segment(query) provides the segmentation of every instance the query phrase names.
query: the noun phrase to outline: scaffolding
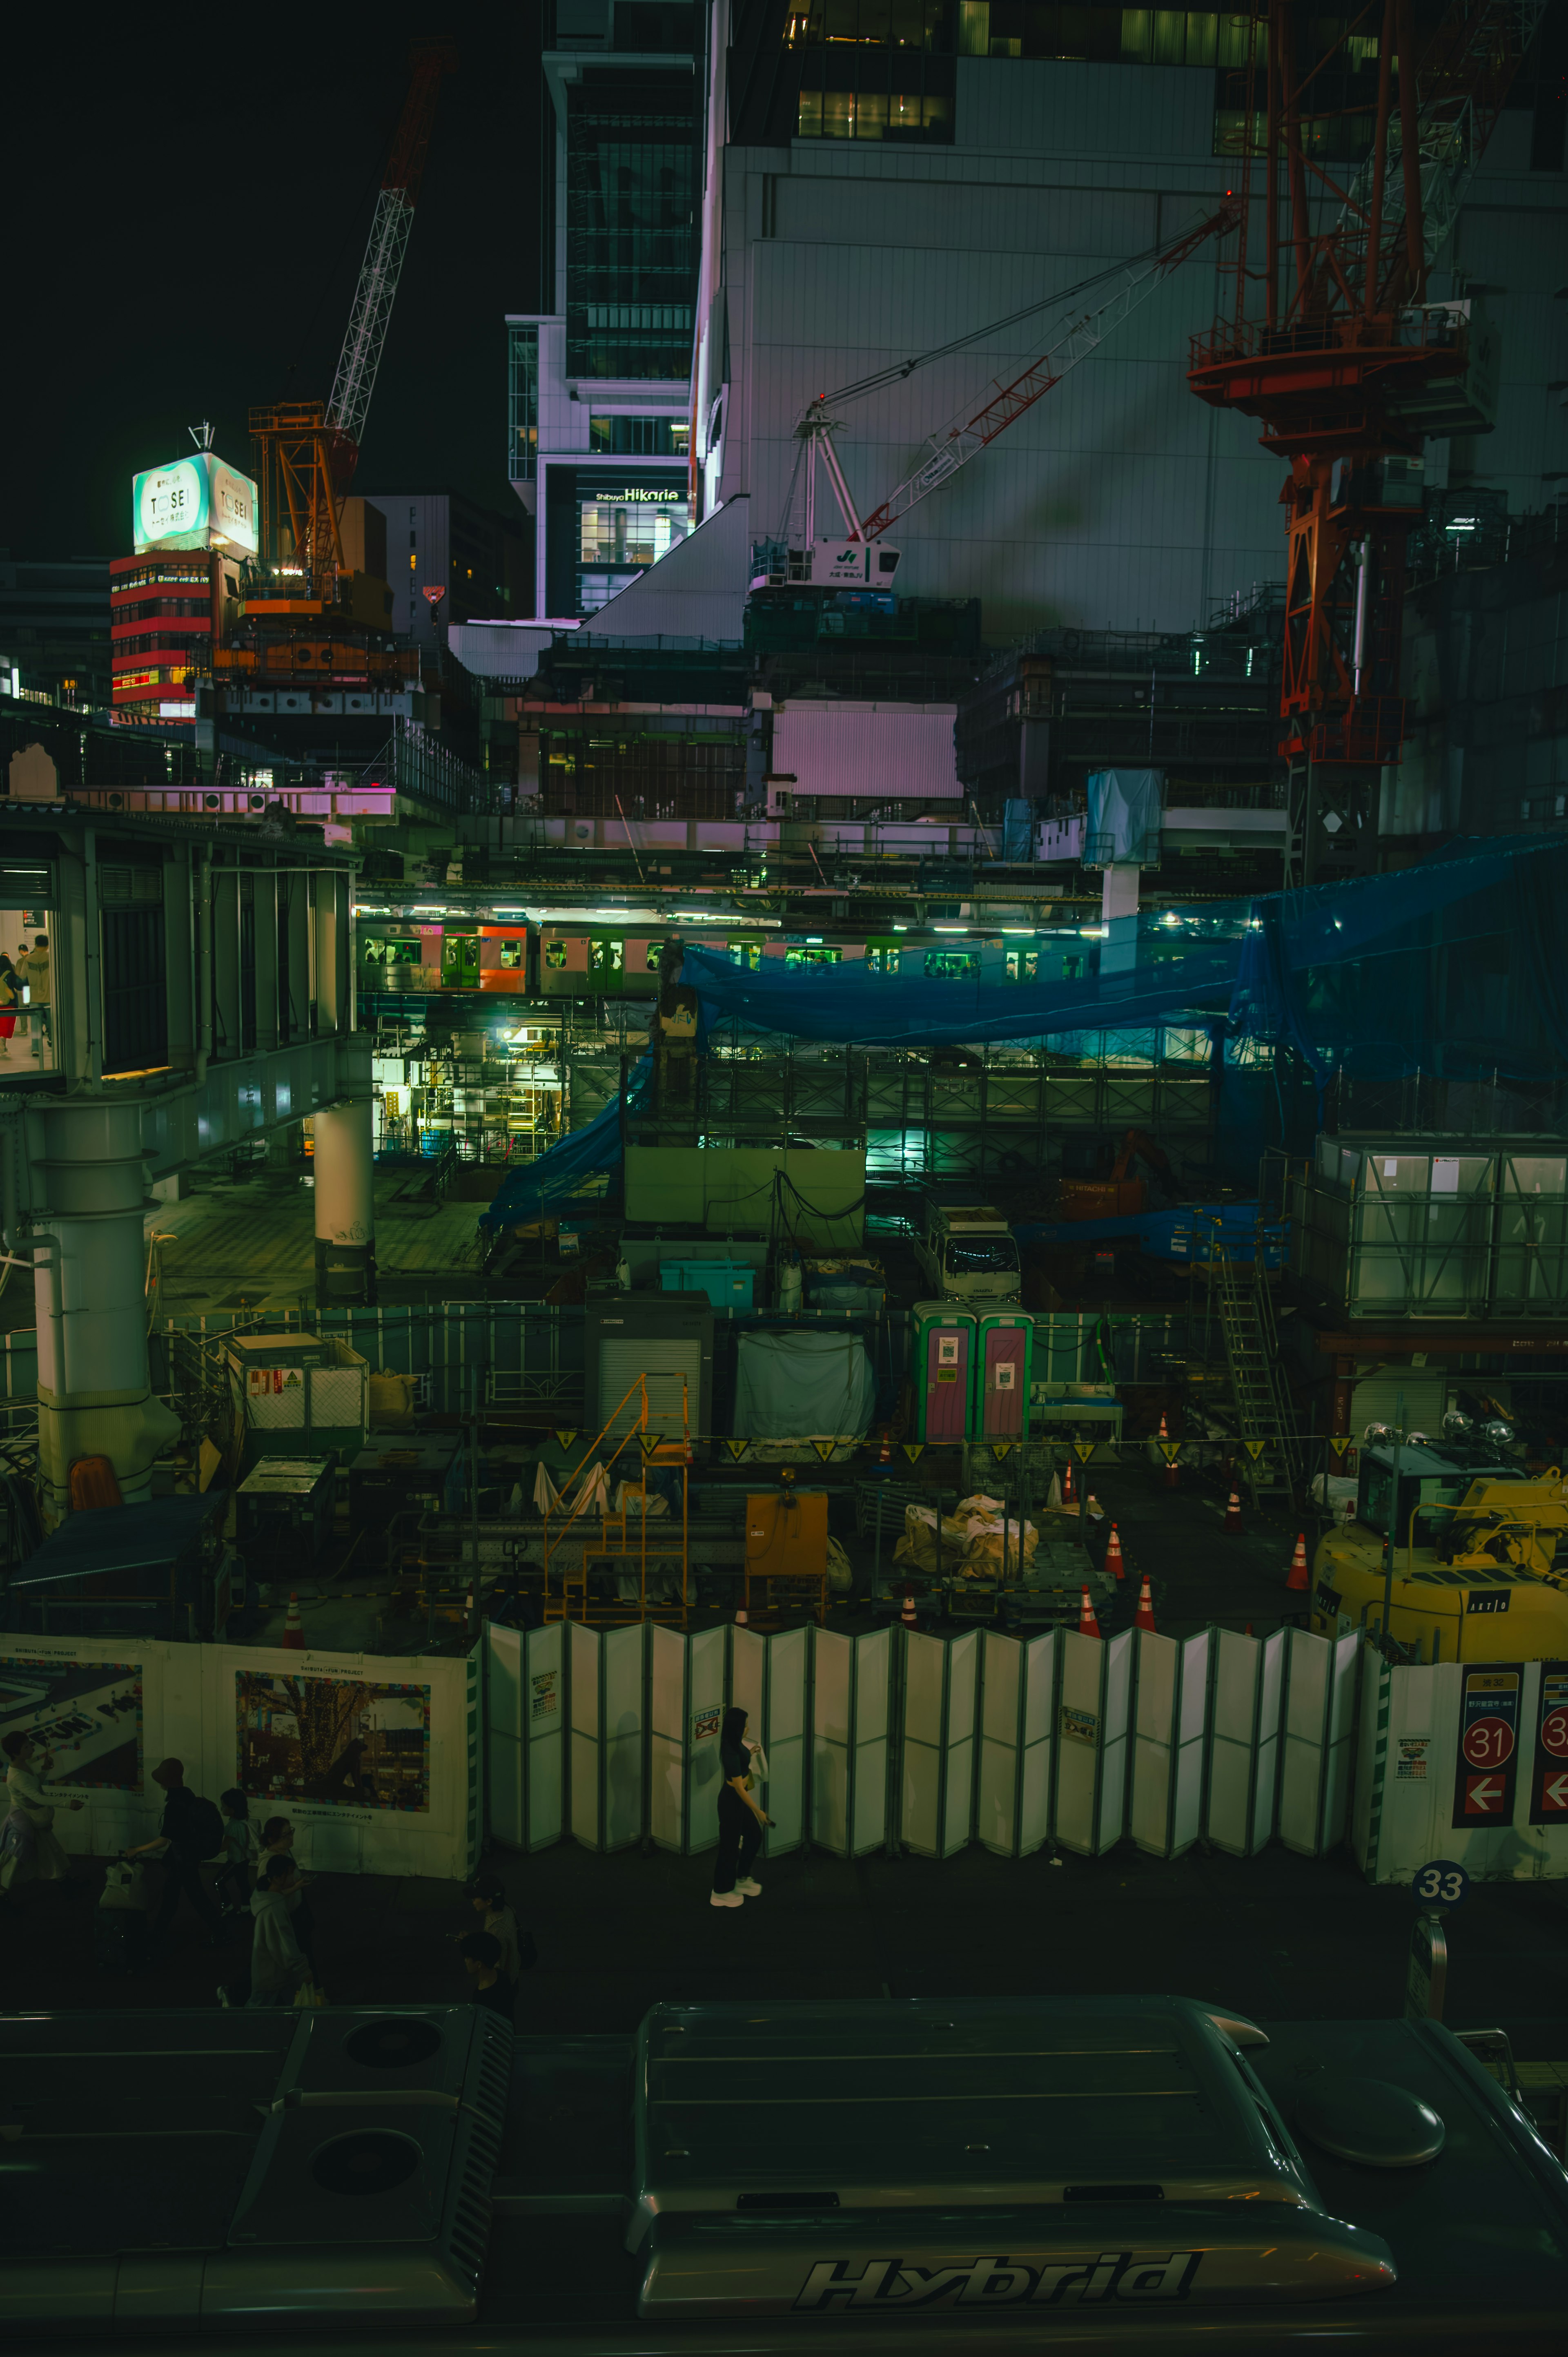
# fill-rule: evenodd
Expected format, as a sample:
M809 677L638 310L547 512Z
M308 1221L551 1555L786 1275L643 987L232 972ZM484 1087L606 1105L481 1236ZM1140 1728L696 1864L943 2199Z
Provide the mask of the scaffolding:
M685 1378L682 1383L682 1427L679 1439L650 1428L646 1374L639 1376L568 1478L569 1502L564 1497L543 1513L543 1613L545 1623L575 1620L586 1626L617 1627L654 1620L686 1628L690 1606L689 1394ZM680 1491L679 1544L671 1515L670 1541L650 1543L649 1469L678 1469ZM679 1599L649 1596L649 1566L676 1566L679 1577ZM592 1578L607 1574L618 1587L614 1595L594 1595ZM624 1460L617 1507L611 1504L611 1482L618 1461ZM619 1593L620 1582L635 1580L635 1594ZM599 1451L611 1443L609 1457L601 1463Z

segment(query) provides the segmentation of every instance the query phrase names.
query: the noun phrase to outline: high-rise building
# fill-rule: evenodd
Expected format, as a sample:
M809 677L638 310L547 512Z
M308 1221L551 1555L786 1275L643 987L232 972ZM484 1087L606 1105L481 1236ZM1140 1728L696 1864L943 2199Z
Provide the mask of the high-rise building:
M530 610L525 519L492 511L460 492L373 491L363 494L362 505L385 519L384 556L378 537L377 557L393 594L392 626L403 640L413 639L422 650L433 651L448 626L475 619L514 619ZM434 601L426 592L442 592Z
M818 394L835 395L836 454L863 517L911 473L927 445L1030 367L1064 323L1114 293L1119 266L1212 214L1232 187L1249 112L1244 16L1000 0L715 0L706 49L707 99L693 411L701 517L744 497L752 540L779 533L791 506L800 530L800 417ZM1235 238L1207 242L988 448L899 520L898 595L981 597L988 639L1056 627L1187 630L1284 570L1281 461L1259 447L1256 423L1205 406L1187 389L1188 339L1234 303ZM1568 462L1568 418L1554 393L1568 373L1561 283L1568 221L1560 47L1562 11L1549 11L1533 58L1517 80L1434 272L1430 297L1479 301L1501 335L1496 432L1427 445L1426 485L1466 482L1505 490L1515 511L1540 507ZM1335 41L1321 89L1325 168L1348 178L1377 91L1376 28ZM832 492L818 468L817 529L841 529ZM1419 34L1442 10L1416 0ZM642 597L638 628L659 627Z
M16 560L7 550L0 552L0 693L83 708L108 705L110 692L109 565L103 558L70 557L38 561Z
M546 167L542 285L545 309L509 317L509 479L536 524L535 613L563 618L591 615L676 545L690 530L691 365L698 268L706 10L681 0L557 0L543 60Z

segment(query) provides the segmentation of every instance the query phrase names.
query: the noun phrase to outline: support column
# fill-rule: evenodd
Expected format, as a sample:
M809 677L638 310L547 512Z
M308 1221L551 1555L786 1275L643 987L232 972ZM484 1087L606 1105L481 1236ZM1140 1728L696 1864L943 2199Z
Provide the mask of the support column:
M1105 943L1101 952L1100 970L1102 974L1133 971L1136 964L1136 943L1141 877L1139 866L1120 863L1103 869L1101 919L1107 929Z
M372 1104L367 1097L317 1111L313 1118L317 1286L317 1310L339 1305L374 1304L376 1297L375 1281Z
M40 1503L46 1526L54 1527L70 1511L70 1467L79 1457L102 1455L110 1458L126 1504L148 1501L154 1460L179 1437L179 1419L150 1393L145 1293L144 1182L140 1107L84 1098L40 1109L44 1155L35 1168L35 1196L49 1207L33 1213L34 1236L53 1241L39 1257L35 1275L38 1362Z

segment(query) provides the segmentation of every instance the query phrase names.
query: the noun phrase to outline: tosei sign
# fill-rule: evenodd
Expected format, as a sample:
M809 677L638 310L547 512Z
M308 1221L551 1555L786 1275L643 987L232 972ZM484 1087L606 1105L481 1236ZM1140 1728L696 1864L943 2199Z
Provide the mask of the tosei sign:
M209 450L136 475L133 482L133 544L137 554L153 547L203 549L224 546L252 555L258 551L258 494L255 483L227 466Z

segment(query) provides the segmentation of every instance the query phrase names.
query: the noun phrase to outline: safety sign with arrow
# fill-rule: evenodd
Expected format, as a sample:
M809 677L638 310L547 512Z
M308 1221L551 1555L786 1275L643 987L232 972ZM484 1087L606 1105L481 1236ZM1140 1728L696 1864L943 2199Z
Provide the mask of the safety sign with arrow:
M1536 1825L1568 1825L1568 1662L1547 1661L1541 1663L1541 1684L1534 1757L1531 1771L1530 1823Z
M1512 1821L1517 1769L1523 1665L1497 1663L1465 1668L1461 1699L1459 1755L1456 1764L1452 1824L1456 1828L1475 1828L1487 1823L1507 1824Z

